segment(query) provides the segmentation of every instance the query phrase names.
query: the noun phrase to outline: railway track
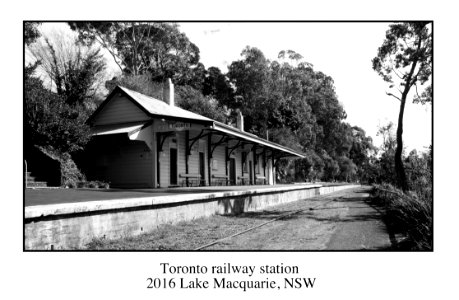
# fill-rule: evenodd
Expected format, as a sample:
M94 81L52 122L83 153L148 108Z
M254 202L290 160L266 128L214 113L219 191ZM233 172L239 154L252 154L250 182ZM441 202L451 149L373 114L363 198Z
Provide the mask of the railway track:
M235 237L248 233L274 222L281 220L286 218L306 211L310 212L324 207L333 202L336 202L344 198L342 196L338 196L343 193L342 191L328 195L319 196L320 198L316 200L310 199L303 200L304 202L303 207L284 213L267 221L239 232L233 234L204 245L193 250L197 251L205 249L223 242ZM283 206L280 211L285 211L292 207L298 206L298 202Z

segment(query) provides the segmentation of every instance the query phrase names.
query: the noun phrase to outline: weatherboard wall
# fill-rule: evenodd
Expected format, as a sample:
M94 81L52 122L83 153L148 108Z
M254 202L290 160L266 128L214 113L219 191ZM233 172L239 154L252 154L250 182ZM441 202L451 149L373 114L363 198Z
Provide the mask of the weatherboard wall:
M152 187L153 180L152 177L152 154L150 150L144 142L138 142L130 141L130 142L118 145L112 152L107 154L107 163L104 169L104 176L112 187Z
M117 93L102 109L96 116L94 120L94 125L104 125L126 123L130 122L145 121L150 119L144 112L131 101L124 96L121 96Z

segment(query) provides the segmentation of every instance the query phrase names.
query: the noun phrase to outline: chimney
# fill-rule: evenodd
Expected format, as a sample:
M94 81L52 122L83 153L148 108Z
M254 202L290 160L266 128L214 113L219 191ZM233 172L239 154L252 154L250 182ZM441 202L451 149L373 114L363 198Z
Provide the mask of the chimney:
M242 131L244 131L244 118L241 112L242 111L238 111L237 118L237 128Z
M167 78L163 83L163 100L171 106L175 106L174 93L174 86L170 78Z

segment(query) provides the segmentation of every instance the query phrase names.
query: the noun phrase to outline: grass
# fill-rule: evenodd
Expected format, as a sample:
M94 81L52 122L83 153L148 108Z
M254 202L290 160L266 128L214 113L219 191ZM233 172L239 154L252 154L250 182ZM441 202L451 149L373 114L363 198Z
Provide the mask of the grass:
M222 216L216 215L211 217L205 217L172 225L160 225L157 229L152 232L133 237L127 237L115 240L101 239L93 239L87 246L86 250L130 250L134 249L139 250L192 250L206 244L249 228L265 221L246 217L238 217Z
M389 185L375 186L373 193L379 204L385 207L386 218L388 225L400 233L406 235L407 239L403 246L409 250L433 250L433 205L431 197L420 197L415 193L405 193Z
M262 210L234 215L215 215L182 222L171 225L167 224L161 225L153 231L136 236L128 236L115 239L96 238L89 243L84 250L177 250L193 250L218 240L246 230L271 220L286 213L317 206L327 200L329 196L319 196L302 200L276 205ZM311 223L307 223L302 219L299 226L291 229L289 233L284 236L272 236L273 240L277 240L278 244L273 244L280 249L291 244L290 234L300 230L317 230L316 235L321 235L319 225L324 226L322 221L312 220ZM321 214L327 218L325 223L329 223L328 214L336 214L336 210L326 210ZM261 240L255 241L251 240L246 243L253 242L263 244L269 244L268 240ZM310 243L323 241L318 237L314 237L314 241ZM341 191L334 195L338 196L346 191ZM295 215L289 218L295 219L301 215ZM243 240L242 243L241 250L245 245ZM288 217L282 221L289 221ZM325 226L327 229L330 225Z

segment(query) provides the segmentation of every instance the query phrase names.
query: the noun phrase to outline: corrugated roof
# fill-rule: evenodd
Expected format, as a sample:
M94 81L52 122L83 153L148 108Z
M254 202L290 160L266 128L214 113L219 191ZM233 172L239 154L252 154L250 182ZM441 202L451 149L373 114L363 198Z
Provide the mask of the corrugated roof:
M298 156L296 157L304 158L303 154L297 151L287 147L278 144L261 138L255 135L242 131L238 129L222 123L215 121L213 129L218 131L244 139L250 141L255 142L268 147L275 149L280 150L293 156Z
M257 136L203 116L183 109L176 106L172 106L162 101L131 90L124 87L118 86L131 100L136 102L143 110L152 115L159 116L208 122L211 125L210 130L220 131L220 132L260 144L275 149L280 150L293 156L304 157L302 153L281 145L261 138ZM135 131L142 127L145 122L141 124L136 124L122 125L119 127L106 127L98 129L94 127L93 131L95 135L121 133ZM99 107L91 118L97 114L103 107Z
M213 122L214 120L189 111L183 109L176 106L172 106L162 101L131 90L124 87L119 86L119 88L127 94L135 101L151 114L155 115L168 116L178 118Z

